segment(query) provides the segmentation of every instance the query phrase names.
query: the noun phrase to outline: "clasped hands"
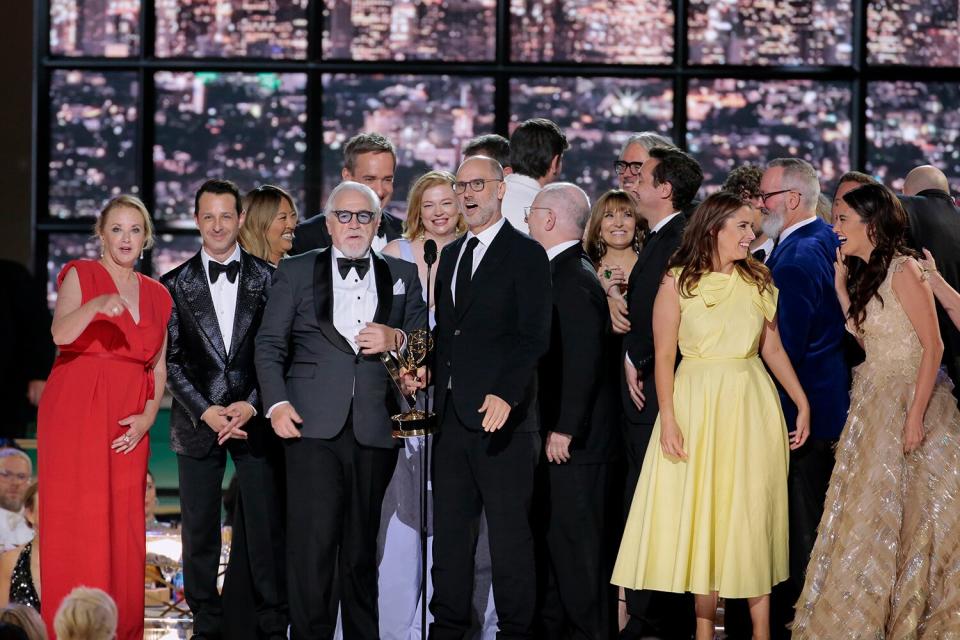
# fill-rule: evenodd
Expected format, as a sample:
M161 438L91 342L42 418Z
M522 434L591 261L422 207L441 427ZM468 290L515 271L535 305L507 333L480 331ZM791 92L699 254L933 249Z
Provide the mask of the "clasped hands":
M255 409L251 404L245 401L237 401L225 407L220 405L211 405L201 416L201 420L217 433L218 445L222 445L230 438L244 440L248 439L248 434L243 428L246 424L255 414Z

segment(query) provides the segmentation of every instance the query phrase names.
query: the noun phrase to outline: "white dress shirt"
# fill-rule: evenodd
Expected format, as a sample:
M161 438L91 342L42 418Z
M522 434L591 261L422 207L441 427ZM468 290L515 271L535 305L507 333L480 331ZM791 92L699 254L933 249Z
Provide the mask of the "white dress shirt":
M664 218L653 227L649 230L653 233L656 233L663 229L669 222L681 213L680 211L676 211Z
M456 303L456 284L458 271L466 249L467 244L471 238L476 237L478 242L473 251L473 259L471 277L476 271L486 252L490 245L505 223L507 218L501 218L500 220L483 231L476 236L472 231L468 231L464 242L461 246L460 252L451 281L451 293L454 303Z
M791 234L800 228L816 221L818 217L813 216L800 221L781 231L779 238L779 242L781 243Z
M14 512L0 508L0 551L8 551L25 544L34 539L34 530L29 527L25 519L21 513Z
M372 322L377 308L378 298L372 261L369 251L366 256L369 267L364 277L360 278L355 269L351 268L346 278L341 277L337 259L346 257L338 248L332 247L331 255L332 265L333 313L333 323L338 332L346 339L356 354L360 349L356 342L357 334L366 327L366 322Z
M528 176L513 173L505 176L506 191L502 203L502 215L517 229L525 233L529 233L528 225L524 221L524 208L531 205L542 188L537 180Z
M556 257L571 247L581 242L578 240L571 240L569 241L565 241L546 250L548 260L551 261Z
M201 249L201 258L205 274L205 279L208 284L217 318L220 331L226 353L230 353L240 275L231 283L225 274L220 274L216 282L210 284L209 273L209 265L211 261L218 262L208 255L205 249ZM240 261L241 251L239 245L236 245L234 251L226 261L219 264L226 265L235 260Z

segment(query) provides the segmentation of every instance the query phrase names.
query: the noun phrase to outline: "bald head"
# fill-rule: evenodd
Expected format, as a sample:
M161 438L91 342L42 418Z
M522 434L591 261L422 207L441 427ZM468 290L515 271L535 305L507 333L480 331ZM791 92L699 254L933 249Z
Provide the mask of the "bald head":
M903 187L903 194L907 196L912 196L926 190L938 190L946 193L950 192L948 180L943 172L939 169L931 165L923 165L912 169L907 175Z
M584 229L590 215L590 200L581 188L571 183L554 183L543 188L536 196L530 208L528 219L530 235L548 250L556 245L573 240L579 240L583 237Z
M503 168L498 161L487 156L481 155L476 155L465 159L458 168L457 175L463 173L465 169L470 169L477 170L479 167L491 179L503 180L504 176Z

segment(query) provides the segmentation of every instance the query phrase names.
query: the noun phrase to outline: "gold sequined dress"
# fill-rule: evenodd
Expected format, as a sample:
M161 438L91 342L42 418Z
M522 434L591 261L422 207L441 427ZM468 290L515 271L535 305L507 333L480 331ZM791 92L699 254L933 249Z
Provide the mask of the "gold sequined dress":
M912 397L922 352L921 344L891 285L892 274L902 268L907 258L897 257L878 291L883 301L871 299L862 330L866 359L854 372L849 415L837 447L836 462L793 627L794 639L960 639L960 416L949 379L940 373L924 418L924 440L918 451L905 456L902 450L903 428Z

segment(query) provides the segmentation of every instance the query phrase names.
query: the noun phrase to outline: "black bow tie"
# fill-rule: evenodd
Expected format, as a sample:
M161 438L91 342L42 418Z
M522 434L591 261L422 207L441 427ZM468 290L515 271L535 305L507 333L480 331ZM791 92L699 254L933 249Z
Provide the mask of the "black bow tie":
M240 261L234 260L225 265L212 260L209 263L209 279L211 284L215 283L221 274L226 274L230 283L236 282L240 268Z
M757 260L761 262L765 260L767 254L765 249L759 249L753 252L753 257Z
M349 258L337 257L338 268L342 278L346 279L351 268L355 269L359 277L363 279L368 271L370 264L368 257L362 258Z

